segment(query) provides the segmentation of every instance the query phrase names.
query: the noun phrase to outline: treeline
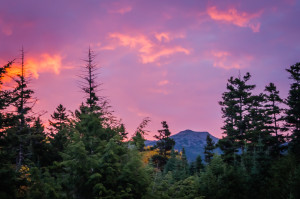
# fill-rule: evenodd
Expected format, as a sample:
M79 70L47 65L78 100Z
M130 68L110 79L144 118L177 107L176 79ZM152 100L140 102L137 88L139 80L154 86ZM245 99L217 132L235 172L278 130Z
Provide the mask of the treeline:
M12 78L16 85L11 89L3 89L3 79L14 65L14 60L0 68L0 179L0 198L138 198L194 198L300 198L300 135L300 62L287 69L291 82L288 98L283 100L273 83L268 84L263 93L256 95L252 93L256 86L248 83L251 77L248 72L244 77L230 78L227 84L227 91L223 93L221 104L224 121L224 137L216 144L208 135L205 150L205 161L199 155L195 162L188 162L183 148L180 152L174 150L175 141L170 138L171 133L166 121L162 122L162 128L155 137L158 141L154 147L145 147L144 142L145 128L150 120L145 118L130 139L124 125L114 117L106 98L98 95L99 85L93 52L89 50L84 68L84 73L80 75L79 84L86 99L77 110L68 113L61 103L51 115L47 129L37 114L33 113L32 109L36 101L28 80L24 54L22 49L20 73ZM215 147L220 147L224 153L218 155L213 153Z

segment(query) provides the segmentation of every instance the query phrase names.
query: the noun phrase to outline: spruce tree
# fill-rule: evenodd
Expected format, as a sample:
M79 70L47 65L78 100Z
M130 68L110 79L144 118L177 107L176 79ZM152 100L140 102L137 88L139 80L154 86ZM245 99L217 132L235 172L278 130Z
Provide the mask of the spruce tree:
M89 49L88 54L88 58L89 59L85 60L86 64L85 69L85 73L82 77L83 81L82 88L83 91L86 95L86 103L89 107L91 109L95 108L96 105L99 100L99 98L96 94L97 89L99 85L96 80L97 76L97 68L95 64L94 63L95 56L90 47Z
M196 168L196 172L199 173L200 173L200 172L204 167L203 162L202 164L202 159L200 155L199 154L196 158L195 164Z
M59 104L59 105L51 116L52 120L49 120L50 128L51 131L53 131L53 133L56 133L60 131L67 125L68 121L68 116L66 112L66 108L61 104Z
M0 67L0 180L0 198L12 198L10 199L16 198L17 188L16 183L17 185L17 176L13 165L15 164L14 161L16 157L16 152L13 147L17 144L15 144L16 139L15 134L11 129L6 129L14 125L11 119L11 115L5 112L6 108L11 104L11 91L3 90L3 79L6 74L8 69L11 68L14 61L10 61L5 65Z
M168 159L167 155L175 145L175 141L171 138L170 137L171 133L169 130L169 129L168 125L166 121L162 121L164 122L161 122L163 129L158 131L159 134L153 137L159 140L156 143L155 148L158 148L159 152L160 153L153 156L152 155L152 160L153 162L156 166L158 168L161 170L163 170L164 165L166 164Z
M253 151L255 146L258 144L259 139L259 137L264 145L264 149L265 151L268 147L266 146L270 146L271 138L271 133L268 129L267 125L268 119L264 105L265 99L263 94L257 94L259 95L254 95L250 97L250 101L248 111L248 115L246 115L247 120L249 121L248 124L247 133L246 137L247 151Z
M3 87L3 79L5 75L6 74L8 69L11 68L14 61L10 61L5 65L1 67L0 68L0 128L2 132L2 128L8 124L10 122L6 120L8 119L7 117L8 115L3 112L11 103L11 92L7 90L3 90L2 85Z
M223 101L219 101L223 115L224 121L224 125L222 128L224 131L225 136L219 140L219 146L224 152L223 156L226 162L233 162L234 157L236 152L240 149L244 152L244 146L246 142L246 137L247 130L249 126L249 120L247 117L252 94L251 92L255 87L255 85L247 84L251 77L250 73L246 73L246 75L242 78L240 77L236 78L232 77L228 80L227 87L227 91L222 94Z
M170 133L168 125L166 121L164 121L160 124L162 124L163 128L162 130L158 130L158 132L159 134L154 136L154 138L158 139L156 146L159 150L161 156L162 154L166 159L167 153L167 152L171 150L175 144L175 142L171 137L170 139L171 131Z
M29 122L31 122L33 118L28 115L32 109L32 108L36 101L32 96L34 92L30 89L27 88L28 86L27 72L24 60L24 51L22 46L21 55L21 63L20 74L14 79L16 83L16 87L13 91L12 99L13 105L16 109L15 124L18 140L18 147L17 145L18 156L16 159L16 164L19 169L23 163L23 162L28 151L26 151L26 147L28 140L28 136L30 133Z
M272 155L275 156L279 156L282 149L281 145L285 142L284 136L280 133L285 130L281 125L282 122L284 118L282 116L282 108L278 107L283 103L283 101L279 95L279 92L274 84L275 83L271 83L265 87L265 102L264 106L266 113L265 112L266 123L268 131L272 134L272 138L270 146L272 147Z
M205 161L206 163L210 163L211 160L214 154L213 150L215 149L215 144L213 140L212 139L209 134L208 134L206 138L206 144L204 149Z
M287 99L286 98L286 103L288 107L286 111L286 118L285 116L286 125L292 133L291 135L291 139L290 146L291 152L300 157L300 62L299 62L286 69L286 70L290 75L289 79L293 80L292 81Z

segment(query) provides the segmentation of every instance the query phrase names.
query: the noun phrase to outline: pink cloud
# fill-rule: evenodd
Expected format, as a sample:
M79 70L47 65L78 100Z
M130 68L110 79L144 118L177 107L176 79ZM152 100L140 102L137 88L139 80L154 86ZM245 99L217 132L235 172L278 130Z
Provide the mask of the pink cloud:
M162 38L168 38L163 40L167 41L165 42L170 41L171 37L167 34L163 33L164 34L156 34L156 38L157 38L159 42L158 43L151 40L146 36L145 35L133 36L128 35L119 33L113 33L109 35L110 38L114 38L118 40L120 45L123 46L129 47L138 51L141 59L141 62L145 64L148 63L152 63L156 62L162 57L167 57L177 53L191 54L189 50L181 46L166 46L162 44Z
M216 67L226 69L226 70L231 69L239 69L245 67L247 64L247 62L252 60L252 57L247 55L248 56L239 56L237 57L232 54L232 53L225 51L211 51L210 55L213 60L213 66ZM248 61L245 61L246 60Z
M128 107L128 111L133 113L140 117L147 117L151 116L151 114L141 110L135 107Z
M169 95L170 93L171 92L165 89L150 88L149 91L151 93L161 94L165 95Z
M176 46L176 47L169 48L165 48L159 49L159 50L155 52L156 51L146 54L142 54L141 56L143 64L144 63L151 63L156 61L161 57L166 57L171 55L177 53L181 52L187 54L187 55L190 54L190 51L185 48L184 48L180 46Z
M219 21L223 21L231 23L240 27L247 27L251 28L253 32L259 32L260 28L260 23L258 22L253 22L253 19L256 18L260 17L260 16L262 13L262 11L261 11L257 13L251 14L244 12L241 13L239 12L234 8L230 9L226 11L220 11L214 6L207 8L207 14L214 20Z
M170 83L168 80L163 80L158 83L159 86L163 86L166 85Z
M165 40L167 42L171 41L170 40L170 38L169 33L161 32L163 33L156 33L155 36L157 40L161 42L161 41Z

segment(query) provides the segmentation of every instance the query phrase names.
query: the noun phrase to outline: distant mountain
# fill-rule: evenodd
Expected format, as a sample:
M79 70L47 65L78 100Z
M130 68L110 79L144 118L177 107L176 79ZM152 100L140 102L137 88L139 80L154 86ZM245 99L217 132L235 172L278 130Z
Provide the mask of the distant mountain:
M171 136L170 137L174 139L176 143L174 149L175 147L175 150L181 151L184 146L185 149L187 158L189 162L194 161L198 155L201 155L203 162L204 160L204 148L206 144L206 139L207 135L211 135L210 136L215 143L217 143L219 139L213 136L207 132L197 132L190 130L185 130ZM149 140L145 141L145 146L154 146L156 143L156 141L148 141ZM217 153L221 154L221 150L219 149L215 149L215 153Z

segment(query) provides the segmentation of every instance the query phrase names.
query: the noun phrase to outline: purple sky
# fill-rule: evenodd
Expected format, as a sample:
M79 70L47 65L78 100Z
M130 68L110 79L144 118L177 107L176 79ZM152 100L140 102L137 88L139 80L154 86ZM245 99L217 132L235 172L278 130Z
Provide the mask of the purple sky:
M101 69L99 79L103 84L101 95L108 97L117 117L122 119L129 133L133 133L144 117L150 117L152 121L147 128L151 133L146 137L151 139L161 126L160 122L166 119L173 134L186 129L198 131L208 131L217 137L221 137L222 120L220 107L217 102L221 100L221 95L225 90L228 77L249 71L252 75L252 82L257 85L256 92L262 92L266 83L275 82L283 97L286 97L289 87L288 75L284 69L299 61L300 49L300 1L290 0L215 1L193 0L186 1L178 0L122 0L118 1L106 0L90 0L86 1L72 0L45 0L7 1L1 0L0 5L0 65L20 56L21 45L25 48L27 65L33 76L31 84L39 101L35 108L36 111L44 110L49 112L42 117L45 121L61 102L69 110L74 111L84 99L77 84L78 76L89 47L96 53L96 62Z

